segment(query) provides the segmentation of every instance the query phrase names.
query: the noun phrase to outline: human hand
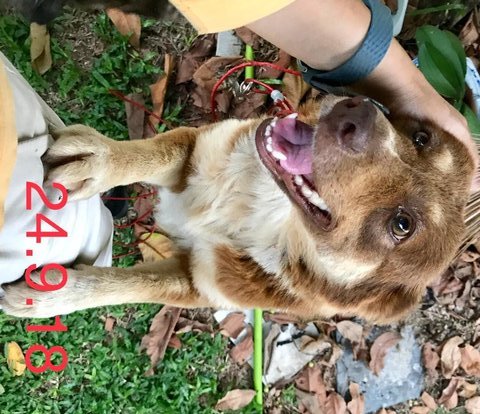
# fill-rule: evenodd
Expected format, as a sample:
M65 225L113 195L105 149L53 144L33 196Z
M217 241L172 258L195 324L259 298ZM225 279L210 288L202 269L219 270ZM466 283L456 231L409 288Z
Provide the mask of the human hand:
M429 120L451 134L463 143L469 151L477 171L479 164L479 157L476 145L468 128L466 119L431 86L420 71L411 61L409 57L397 42L393 40L390 48L380 65L366 78L351 87L356 91L377 100L387 107L393 116L409 116L418 119ZM480 190L480 183L475 182L472 188Z

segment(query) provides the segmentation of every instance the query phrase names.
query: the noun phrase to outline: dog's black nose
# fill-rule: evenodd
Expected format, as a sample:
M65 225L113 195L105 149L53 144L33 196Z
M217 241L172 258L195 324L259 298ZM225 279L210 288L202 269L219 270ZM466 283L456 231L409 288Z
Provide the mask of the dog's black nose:
M349 150L356 152L362 152L367 149L369 141L373 136L377 111L373 103L371 103L366 97L356 96L356 97L343 100L337 103L326 118L329 129L335 136L339 144Z

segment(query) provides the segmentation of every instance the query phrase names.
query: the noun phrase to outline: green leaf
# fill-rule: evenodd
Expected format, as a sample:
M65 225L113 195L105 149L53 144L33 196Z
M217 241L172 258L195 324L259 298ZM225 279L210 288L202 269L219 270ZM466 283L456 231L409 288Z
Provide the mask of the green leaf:
M442 31L435 27L427 25L418 29L415 36L419 50L419 65L420 69L437 91L447 97L461 101L465 92L466 56L461 43L457 37L448 31ZM451 87L445 84L433 71L437 71L441 73Z
M446 59L436 47L429 43L424 43L419 49L418 57L420 69L430 84L443 96L460 101L463 97L465 90L465 86L464 82L460 82L456 76L452 74L448 68L451 67Z
M95 79L106 88L109 89L111 88L110 84L97 70L93 70L91 73L92 77Z
M470 107L466 104L464 103L462 107L460 112L464 115L467 121L470 131L473 135L474 140L478 142L479 140L480 142L480 120Z
M466 56L465 51L461 42L457 36L456 36L452 33L448 31L444 31L452 47L460 61L462 73L462 79L465 79L467 65L466 60Z
M463 81L466 73L466 55L459 39L452 33L448 31L443 31L431 25L426 25L417 29L415 36L418 47L426 43L430 43L439 48L441 47L441 52L445 57L455 68L455 69L460 77Z

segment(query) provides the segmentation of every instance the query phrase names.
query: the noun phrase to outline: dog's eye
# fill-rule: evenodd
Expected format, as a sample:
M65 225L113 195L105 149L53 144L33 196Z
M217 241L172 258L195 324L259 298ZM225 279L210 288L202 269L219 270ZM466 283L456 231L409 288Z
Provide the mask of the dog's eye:
M390 224L391 228L391 233L394 238L399 241L409 236L413 232L414 228L414 223L412 217L403 211L399 211L397 215L393 217Z
M423 131L418 131L413 134L412 139L415 146L419 148L425 147L429 142L430 138L429 134Z

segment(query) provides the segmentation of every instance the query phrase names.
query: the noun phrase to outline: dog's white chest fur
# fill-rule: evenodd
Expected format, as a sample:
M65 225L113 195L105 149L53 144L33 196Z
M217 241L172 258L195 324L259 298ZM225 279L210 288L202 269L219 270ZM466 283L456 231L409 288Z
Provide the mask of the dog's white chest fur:
M188 179L188 187L181 193L174 193L165 188L159 188L159 197L160 201L156 215L157 224L175 239L180 246L192 249L196 275L201 274L201 278L195 277L195 285L205 294L228 307L233 305L220 293L212 290L213 283L211 277L215 277L213 252L216 246L224 245L243 250L253 258L269 273L280 273L281 263L279 244L291 210L291 203L284 193L280 190L259 160L256 150L252 132L240 137L234 144L232 140L239 125L239 121L233 120L222 124L207 134L202 134L198 137L193 157L193 173Z

